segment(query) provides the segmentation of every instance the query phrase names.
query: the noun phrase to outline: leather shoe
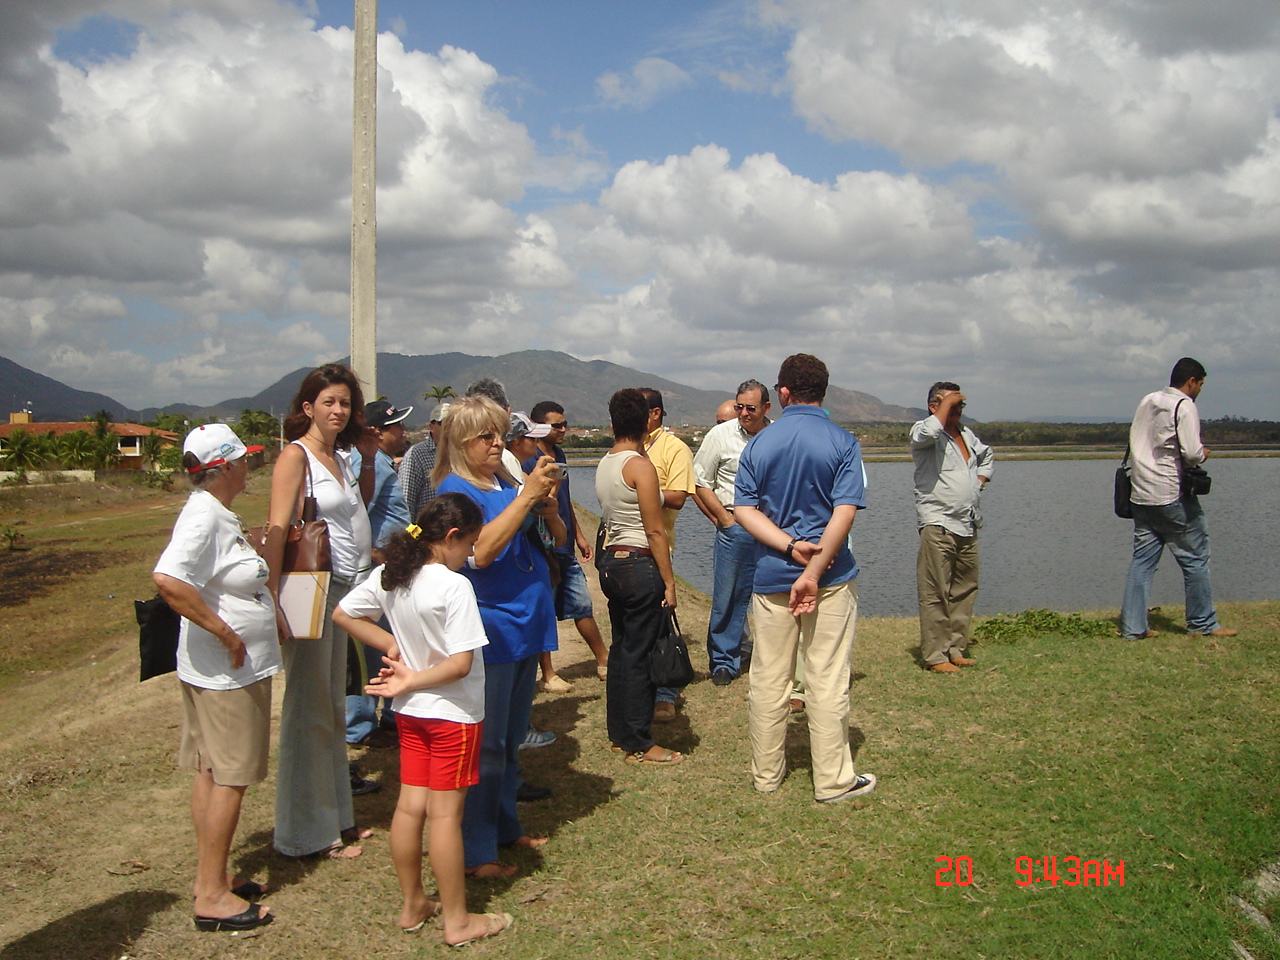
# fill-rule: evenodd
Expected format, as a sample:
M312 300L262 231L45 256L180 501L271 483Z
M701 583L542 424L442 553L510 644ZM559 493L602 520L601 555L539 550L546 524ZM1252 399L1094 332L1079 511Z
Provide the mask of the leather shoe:
M726 686L731 684L735 678L732 674L729 669L723 667L714 671L712 678L713 685L718 686Z
M934 672L949 673L961 672L959 667L950 662L942 662L940 663L928 665L927 669Z
M971 658L962 656L950 658L950 663L962 667L975 665L977 661Z
M545 799L551 796L553 792L550 788L538 786L522 781L518 789L516 797L518 802L533 802Z

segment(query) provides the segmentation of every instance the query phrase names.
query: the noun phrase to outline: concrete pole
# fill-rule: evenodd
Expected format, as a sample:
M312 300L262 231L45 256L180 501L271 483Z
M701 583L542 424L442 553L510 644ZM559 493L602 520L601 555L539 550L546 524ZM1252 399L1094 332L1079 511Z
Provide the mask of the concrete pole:
M376 341L376 100L377 78L377 0L355 0L352 171L352 206L350 320L350 347L352 367L362 383L366 401L377 398Z

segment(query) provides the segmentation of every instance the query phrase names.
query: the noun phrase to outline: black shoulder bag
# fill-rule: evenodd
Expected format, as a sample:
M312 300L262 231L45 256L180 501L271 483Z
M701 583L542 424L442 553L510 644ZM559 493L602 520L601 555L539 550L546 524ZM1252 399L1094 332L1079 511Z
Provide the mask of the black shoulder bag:
M1209 495L1211 488L1211 477L1203 467L1199 464L1187 466L1183 458L1183 453L1178 432L1178 425L1177 421L1178 409L1185 400L1180 400L1175 407L1174 418L1174 436L1181 474L1180 479L1180 493L1182 499Z

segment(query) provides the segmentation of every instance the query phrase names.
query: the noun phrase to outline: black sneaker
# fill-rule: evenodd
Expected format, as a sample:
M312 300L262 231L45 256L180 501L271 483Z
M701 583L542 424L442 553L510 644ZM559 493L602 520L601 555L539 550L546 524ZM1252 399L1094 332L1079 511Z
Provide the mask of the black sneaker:
M728 668L720 668L714 671L712 678L713 685L718 686L726 686L732 683L735 678Z
M353 797L375 793L381 789L382 784L375 780L362 778L355 764L349 765L351 791Z
M518 802L534 802L549 798L553 792L550 788L538 786L528 783L522 781L518 789L516 798Z
M829 798L825 798L819 801L825 803L835 803L851 799L868 794L874 790L877 784L877 778L872 774L857 775L853 784L846 792Z

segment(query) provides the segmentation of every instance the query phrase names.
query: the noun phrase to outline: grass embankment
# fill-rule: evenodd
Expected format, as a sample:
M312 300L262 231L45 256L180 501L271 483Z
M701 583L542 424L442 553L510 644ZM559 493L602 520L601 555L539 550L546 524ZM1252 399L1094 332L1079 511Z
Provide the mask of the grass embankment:
M1275 772L1280 766L1280 663L1271 654L1280 633L1280 603L1228 605L1222 615L1242 636L1229 642L1187 638L1168 609L1152 621L1163 633L1148 643L1052 634L976 647L980 664L956 676L926 675L914 664L915 622L867 618L858 625L852 714L859 769L878 774L881 787L866 799L829 808L813 804L804 724L790 728L791 775L777 795L760 796L749 786L745 681L721 689L697 681L678 722L657 729L660 742L687 752L687 762L671 770L626 767L607 749L601 684L591 676L585 646L569 632L559 655L574 692L537 700L535 721L560 735L553 747L525 753L527 778L556 790L552 800L522 808L528 830L552 836L542 855L512 854L523 875L513 882L472 884L473 907L514 912L515 929L476 950L494 957L884 958L1223 957L1234 938L1260 957L1280 957L1272 943L1241 920L1228 901L1280 848ZM247 938L195 933L189 917L193 846L186 806L190 775L173 767L179 712L172 677L137 684L131 599L150 595L148 573L183 498L149 493L116 496L75 513L58 487L51 493L0 493L0 525L23 514L30 562L69 548L98 549L106 569L49 583L46 595L0 610L0 644L8 671L0 680L0 849L0 960L245 957L341 958L447 952L434 932L406 938L395 927L397 896L385 839L396 791L394 752L368 752L361 764L387 787L357 802L357 815L379 832L359 861L318 863L282 860L270 851L272 780L249 791L233 855L239 869L270 881L277 922ZM1124 884L1067 886L1069 856L1124 864ZM1060 883L1018 886L1018 857L1057 858ZM972 859L972 884L937 886L938 857ZM705 632L706 599L684 590L681 621L695 642ZM265 477L257 477L236 508L252 524L265 511Z

